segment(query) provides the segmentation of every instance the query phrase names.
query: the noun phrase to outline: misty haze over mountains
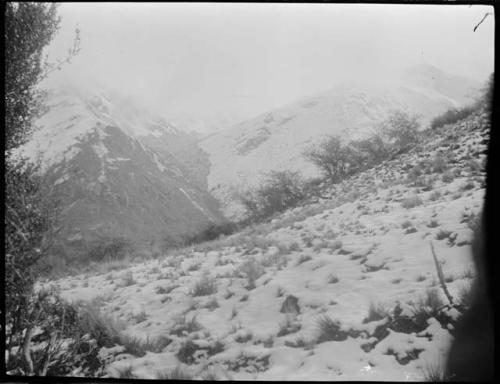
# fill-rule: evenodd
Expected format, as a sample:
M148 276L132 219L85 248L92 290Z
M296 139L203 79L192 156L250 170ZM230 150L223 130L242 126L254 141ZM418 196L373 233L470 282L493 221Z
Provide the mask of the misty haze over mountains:
M419 115L423 127L434 117L450 108L463 105L472 99L480 84L472 80L451 75L433 66L425 65L406 68L393 82L350 82L275 110L267 111L253 119L233 125L202 138L185 133L165 119L134 105L133 99L125 98L114 92L69 85L50 91L48 102L49 112L38 121L39 128L22 151L33 158L40 158L54 185L54 191L64 199L63 248L69 246L65 253L86 252L88 245L98 236L123 236L153 247L158 246L166 236L176 237L200 231L210 223L220 223L223 217L241 218L242 209L236 197L238 193L257 186L270 171L299 171L305 179L319 176L318 169L304 158L303 152L321 142L328 135L339 135L346 140L362 138L374 132L378 124L393 110L402 110Z

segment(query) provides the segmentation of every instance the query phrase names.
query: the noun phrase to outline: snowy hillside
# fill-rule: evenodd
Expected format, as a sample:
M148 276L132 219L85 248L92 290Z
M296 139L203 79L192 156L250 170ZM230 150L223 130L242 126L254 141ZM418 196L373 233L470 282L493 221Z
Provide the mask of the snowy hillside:
M421 117L421 123L425 127L432 118L452 107L458 106L466 100L474 83L450 76L432 67L425 66L409 69L395 82L350 83L341 85L327 92L301 100L295 103L261 115L253 119L216 133L201 141L200 145L209 155L211 167L208 177L208 184L211 191L223 203L225 214L231 217L238 214L238 206L234 204L233 193L258 185L265 173L274 170L292 170L301 172L306 178L318 176L317 169L302 156L303 152L324 139L326 135L339 135L347 140L360 138L373 132L377 123L387 117L391 110L401 110L417 114ZM453 87L449 84L458 84Z
M484 194L484 153L489 126L485 115L475 114L465 120L429 134L424 143L407 153L329 187L321 200L285 212L271 221L247 228L240 233L188 249L173 251L158 260L151 260L119 270L105 269L93 276L83 274L49 282L45 286L58 287L67 300L89 302L97 316L103 316L110 332L116 332L119 342L99 350L99 357L109 363L101 373L104 377L153 378L191 378L249 380L398 380L422 381L429 369L443 363L453 335L453 325L460 313L455 309L428 312L446 302L438 282L429 243L433 241L450 293L461 301L475 273L470 252L473 225L481 211ZM85 370L78 366L71 375L85 374ZM416 313L432 313L419 322Z
M163 119L135 106L133 102L108 91L86 89L68 86L48 93L48 112L37 121L38 128L20 153L33 159L39 159L53 189L54 196L62 201L62 231L58 251L73 258L88 250L91 243L100 238L125 237L139 244L159 245L167 235L172 238L199 230L210 223L221 221L217 202L206 192L206 175L209 170L196 164L206 164L206 156L197 148L193 138L176 129ZM184 159L189 157L191 164Z

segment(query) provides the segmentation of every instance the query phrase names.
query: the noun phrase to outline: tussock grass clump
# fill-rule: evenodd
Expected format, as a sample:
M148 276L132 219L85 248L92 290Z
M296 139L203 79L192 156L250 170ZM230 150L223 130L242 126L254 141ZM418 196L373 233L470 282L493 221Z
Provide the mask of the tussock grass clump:
M148 351L156 353L160 353L163 349L170 344L172 340L167 337L161 337L154 339L148 337L145 339L134 337L126 336L122 336L120 340L122 345L125 347L125 352L133 355L139 357L143 357L146 353Z
M304 263L305 262L312 260L312 257L308 255L301 255L298 260L296 266L298 266Z
M216 298L214 296L210 301L209 300L205 306L205 308L206 308L210 310L215 310L213 309L219 308L219 305Z
M133 285L134 285L137 283L134 279L132 272L128 271L123 277L121 284L122 287L127 287Z
M143 309L142 311L133 315L133 319L134 319L136 323L140 323L146 320L147 320L148 317L145 311Z
M182 336L184 334L189 334L193 332L195 332L203 328L202 327L197 321L195 316L192 317L191 320L187 320L185 316L182 317L179 317L173 327L170 333L178 336Z
M278 333L277 336L278 337L284 336L289 334L298 332L301 328L301 325L298 323L293 321L293 319L291 316L287 316L285 321L284 322L280 324L280 328Z
M440 382L449 381L445 379L445 373L443 365L438 363L433 363L435 364L430 364L425 366L423 369L423 380L426 382Z
M298 303L299 301L297 297L292 295L288 295L285 299L280 310L281 313L285 313L298 314L300 313L300 307Z
M280 285L277 290L276 297L281 297L283 296L285 292L283 288Z
M225 350L225 345L219 340L215 341L212 345L210 345L207 351L208 356L212 356L222 352Z
M412 312L414 317L413 321L418 328L425 329L427 325L427 319L434 316L438 315L439 311L444 307L444 303L439 295L439 291L433 288L427 290L424 296L419 298L416 303L413 304Z
M248 282L247 289L251 289L255 288L255 281L265 273L265 271L261 264L260 264L254 259L252 259L247 261L241 265L240 270L246 277Z
M192 263L187 269L187 271L196 271L200 269L201 265L201 263L199 262L197 263Z
M329 284L335 284L339 282L339 278L335 275L331 274L329 275L327 280Z
M183 363L188 364L193 364L195 359L194 355L199 348L191 339L188 339L182 343L176 355L179 360Z
M373 303L374 302L370 302L368 313L367 317L363 320L363 323L369 323L369 322L381 320L385 318L389 315L389 311L385 309L382 305Z
M430 194L429 199L431 201L436 201L441 197L441 193L438 191L436 190L434 191Z
M317 342L318 344L323 342L330 341L342 341L346 340L348 335L345 331L341 330L340 324L338 321L334 321L327 316L321 316L317 321L317 327L318 331Z
M139 378L137 376L133 374L133 367L130 365L120 368L116 368L118 378L123 379L135 379Z
M473 279L475 273L473 268L469 267L470 268L465 269L463 273L462 274L462 278Z
M302 348L306 350L309 350L313 348L315 344L315 340L308 340L303 337L299 337L294 340L294 341L287 340L283 343L287 346L294 348Z
M438 240L442 240L448 238L451 234L453 232L446 230L441 229L436 233L435 238Z
M474 295L473 288L473 284L469 282L466 283L460 286L458 293L458 299L459 303L469 309L473 302Z
M475 183L473 181L469 181L460 186L460 191L467 191L475 188Z
M173 369L169 370L157 371L156 375L156 379L159 380L193 380L193 375L187 371L185 370L179 365Z
M401 227L404 229L406 229L410 227L412 227L412 225L411 221L407 220L406 221L402 223Z
M124 329L123 325L112 318L102 313L95 302L90 302L82 307L80 310L80 315L79 328L84 334L88 334L97 341L97 345L110 348L116 344L120 344L121 338L120 332Z
M249 341L253 338L253 336L252 332L245 332L247 333L237 335L234 340L239 343L245 343Z
M175 289L179 287L178 285L173 285L166 287L160 286L156 287L155 291L156 291L157 294L168 294L174 290Z
M205 275L196 283L191 292L192 296L204 296L216 293L217 291L217 287L215 279L207 275Z
M215 373L216 372L211 371L203 373L201 379L205 381L217 381L222 379Z
M417 282L421 282L426 280L426 276L422 274L421 274L417 276L415 280Z
M427 227L432 228L438 227L439 226L439 222L438 221L433 219L433 220L430 221L427 225Z

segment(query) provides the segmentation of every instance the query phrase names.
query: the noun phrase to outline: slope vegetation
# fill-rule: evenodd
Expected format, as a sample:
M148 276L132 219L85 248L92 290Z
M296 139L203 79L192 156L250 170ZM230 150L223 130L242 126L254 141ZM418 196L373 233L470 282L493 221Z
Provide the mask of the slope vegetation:
M444 360L453 335L453 327L467 303L467 291L475 274L470 251L474 225L481 211L484 194L484 163L489 123L485 115L476 113L463 120L428 133L425 141L411 151L327 188L321 199L290 210L265 223L246 228L242 232L191 248L180 249L158 258L117 270L105 270L92 276L84 274L44 283L46 287L58 288L66 300L90 303L98 317L113 325L117 341L100 348L99 358L106 363L100 374L109 377L147 378L179 378L283 380L422 380ZM449 292L462 306L451 308L440 288L429 243L434 245ZM88 374L83 367L75 367L72 374Z

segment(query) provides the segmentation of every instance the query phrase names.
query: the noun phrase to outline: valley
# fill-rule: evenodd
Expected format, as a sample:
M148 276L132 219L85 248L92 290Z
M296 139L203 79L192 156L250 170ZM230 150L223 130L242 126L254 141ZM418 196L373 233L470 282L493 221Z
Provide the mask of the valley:
M485 114L477 113L462 121L442 127L411 151L324 189L324 197L289 210L267 222L251 226L236 234L188 248L173 250L158 258L131 265L103 264L101 273L77 275L43 283L45 287L57 289L67 301L84 303L116 333L120 342L99 352L110 361L101 374L105 377L225 379L242 380L423 380L437 363L443 365L452 337L454 323L461 314L454 308L445 309L446 299L440 287L430 247L432 241L443 270L448 289L456 301L464 300L475 273L470 251L474 225L481 212L484 195L484 153L489 124ZM398 316L412 320L407 328L396 328ZM415 321L417 311L427 313L422 324ZM445 167L436 167L439 156L446 156ZM413 179L411 169L420 169L422 175ZM71 375L85 375L80 366Z

